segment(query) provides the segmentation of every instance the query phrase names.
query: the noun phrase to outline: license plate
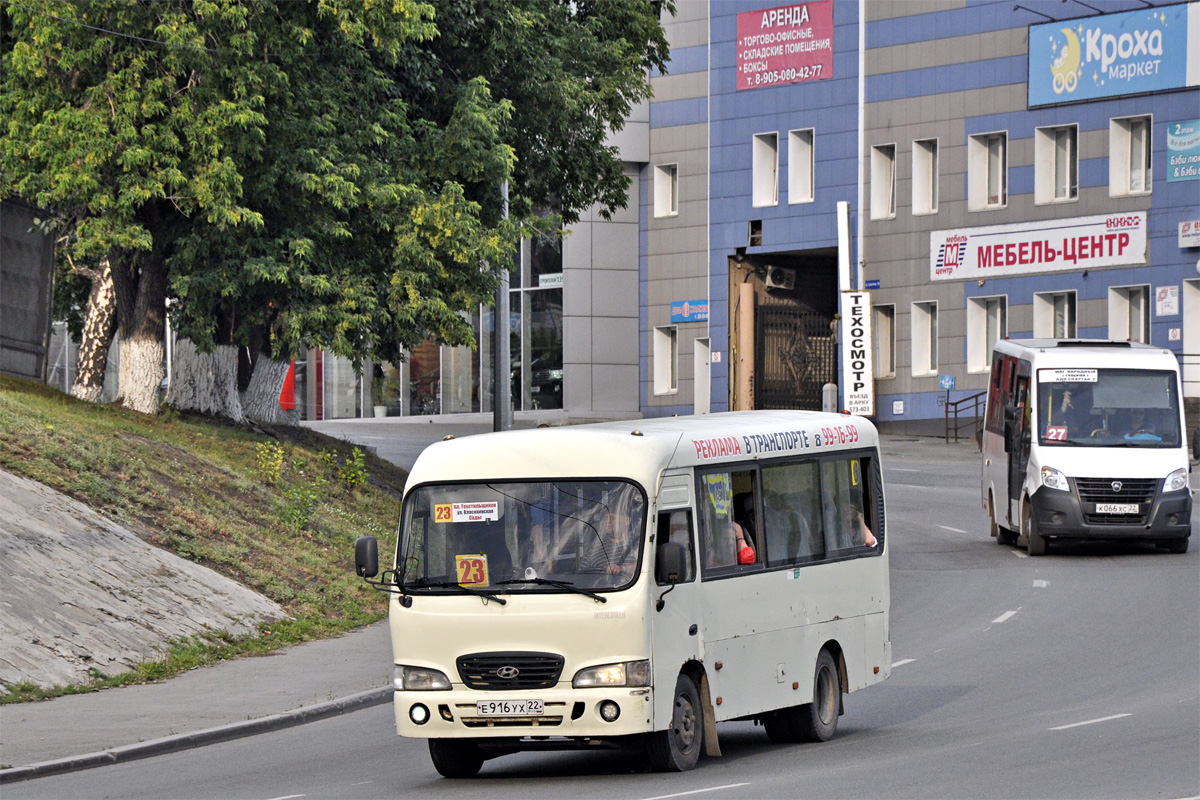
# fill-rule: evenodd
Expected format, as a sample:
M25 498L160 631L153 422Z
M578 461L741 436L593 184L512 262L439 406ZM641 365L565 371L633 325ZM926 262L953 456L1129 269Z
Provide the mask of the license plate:
M1131 503L1097 503L1095 509L1097 514L1136 514L1140 512L1139 504Z
M544 714L543 700L505 700L503 701L477 701L477 712L479 716L535 716Z

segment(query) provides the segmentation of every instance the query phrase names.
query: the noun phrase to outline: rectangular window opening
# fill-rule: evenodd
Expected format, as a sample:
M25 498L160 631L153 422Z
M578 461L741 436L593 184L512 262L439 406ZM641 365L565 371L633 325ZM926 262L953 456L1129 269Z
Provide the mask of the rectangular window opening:
M773 206L778 204L778 133L755 134L752 144L752 153L753 207Z
M789 130L788 173L788 204L812 202L814 198L814 129Z

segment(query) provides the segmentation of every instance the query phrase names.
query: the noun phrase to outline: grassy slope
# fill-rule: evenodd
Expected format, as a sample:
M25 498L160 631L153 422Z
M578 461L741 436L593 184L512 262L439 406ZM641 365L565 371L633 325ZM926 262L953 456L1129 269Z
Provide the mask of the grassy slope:
M96 675L91 684L46 691L28 684L4 687L2 703L162 678L198 665L251 652L264 652L302 641L334 635L382 618L385 599L354 575L353 541L366 532L380 537L383 553L393 541L405 472L368 454L368 483L357 488L344 478L346 460L353 457L353 446L304 428L281 427L261 433L213 419L169 411L155 418L117 408L84 403L38 383L0 377L0 469L43 483L74 498L169 551L212 568L280 603L291 616L244 638L220 634L177 643L163 661L143 664L136 672L118 676ZM281 447L283 458L277 481L260 464L260 442ZM315 508L304 527L295 530L305 498Z

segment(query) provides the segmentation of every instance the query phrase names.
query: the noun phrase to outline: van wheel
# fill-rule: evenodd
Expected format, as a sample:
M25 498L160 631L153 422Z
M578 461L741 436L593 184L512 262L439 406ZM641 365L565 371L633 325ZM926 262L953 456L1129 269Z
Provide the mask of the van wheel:
M1014 545L1016 541L1016 534L1010 530L1002 526L997 522L993 497L989 494L989 513L991 530L990 535L996 538L998 544L1008 546Z
M835 735L841 707L841 687L836 663L828 650L823 649L818 656L815 669L812 702L799 707L799 718L802 738L807 741L822 742L831 740Z
M436 770L444 777L454 779L476 777L485 759L477 745L469 741L429 739L429 748L431 759Z
M1042 556L1046 554L1048 547L1047 539L1040 533L1035 516L1029 503L1025 503L1025 531L1027 542L1027 551L1030 556Z
M667 730L652 734L649 741L648 756L651 768L660 772L679 772L691 770L696 766L703 746L703 711L699 693L693 680L686 675L681 674L676 682L671 724Z

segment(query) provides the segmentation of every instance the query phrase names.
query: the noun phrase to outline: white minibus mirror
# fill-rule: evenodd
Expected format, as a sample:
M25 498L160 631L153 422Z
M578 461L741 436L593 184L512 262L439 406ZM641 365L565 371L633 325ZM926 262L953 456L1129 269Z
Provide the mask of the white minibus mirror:
M357 575L364 578L374 578L378 573L378 543L375 536L363 536L356 539L355 550L355 567Z

